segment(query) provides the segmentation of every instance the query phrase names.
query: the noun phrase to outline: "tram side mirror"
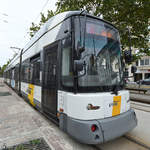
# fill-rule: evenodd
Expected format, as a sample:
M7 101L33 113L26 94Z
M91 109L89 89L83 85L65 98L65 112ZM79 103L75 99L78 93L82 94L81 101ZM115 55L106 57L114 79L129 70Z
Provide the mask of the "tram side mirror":
M80 54L85 51L85 48L83 47L78 47L78 50L79 54Z
M75 72L76 70L78 72L83 71L84 67L84 62L79 60L75 60L74 63Z
M137 71L137 67L135 66L131 66L131 73L133 73L133 74Z
M129 64L130 62L131 64L132 59L132 55L130 50L126 50L125 49L124 54L125 63Z

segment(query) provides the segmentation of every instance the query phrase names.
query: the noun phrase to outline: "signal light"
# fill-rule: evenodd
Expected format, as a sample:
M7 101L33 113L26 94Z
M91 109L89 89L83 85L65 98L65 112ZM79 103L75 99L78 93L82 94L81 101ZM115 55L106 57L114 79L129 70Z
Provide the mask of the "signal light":
M94 123L91 127L91 131L94 132L95 132L95 131L97 127Z

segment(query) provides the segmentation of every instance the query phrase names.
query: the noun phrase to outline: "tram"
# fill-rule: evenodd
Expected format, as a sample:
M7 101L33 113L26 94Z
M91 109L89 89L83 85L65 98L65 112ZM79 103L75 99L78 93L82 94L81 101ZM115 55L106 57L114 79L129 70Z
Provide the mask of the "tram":
M136 114L130 107L129 92L124 87L123 66L119 35L118 30L111 23L89 14L79 11L69 11L67 12L61 13L49 19L34 36L30 41L10 63L7 67L4 73L5 82L21 95L34 107L45 113L50 118L65 132L82 143L91 144L95 144L107 142L120 136L133 129L137 124Z

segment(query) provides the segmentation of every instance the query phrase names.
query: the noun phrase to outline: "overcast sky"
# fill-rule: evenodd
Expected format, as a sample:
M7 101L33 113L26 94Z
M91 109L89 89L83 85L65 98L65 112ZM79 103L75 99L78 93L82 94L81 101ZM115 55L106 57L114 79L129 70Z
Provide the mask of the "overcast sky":
M55 10L56 8L55 4L57 0L0 0L0 66L1 66L7 62L10 57L11 59L14 53L12 49L9 48L12 47L16 47L23 48L25 45L29 40L29 35L26 33L29 32L29 27L31 26L31 22L35 22L38 23L40 19L40 15L39 15L41 11L45 13L46 15L47 10L49 9ZM14 51L16 51L17 52L18 51L14 49Z

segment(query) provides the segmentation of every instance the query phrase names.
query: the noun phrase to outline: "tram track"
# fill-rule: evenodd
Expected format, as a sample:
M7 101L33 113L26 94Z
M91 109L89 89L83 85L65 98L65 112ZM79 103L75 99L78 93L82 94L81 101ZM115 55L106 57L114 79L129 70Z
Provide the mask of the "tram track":
M133 139L135 138L127 135L125 135L112 141L110 141L106 143L97 145L93 145L93 149L94 148L97 150L127 150L125 149L132 150L138 150L136 149L145 150L150 150L150 147L143 143L138 141L139 140ZM116 146L117 144L117 148Z
M150 104L150 102L149 102L145 100L138 99L130 98L130 100L134 102L138 102L144 104Z
M135 100L133 101L131 101L131 109L132 107L135 111L137 115L137 118L139 123L138 127L134 130L133 135L131 131L131 134L129 134L125 135L125 137L142 146L150 150L150 146L148 138L149 137L147 132L145 132L146 129L144 128L147 128L148 120L146 119L147 120L143 119L146 117L148 118L150 111L150 103L146 103L142 101L144 100L139 101ZM134 138L134 135L138 135L136 136Z
M150 113L150 103L146 103L142 101L138 101L134 99L135 100L131 100L131 106L134 110L135 109L146 112Z
M131 102L131 106L132 108L147 112L150 112L150 98L149 100L147 99L143 99L130 97L132 98L130 98ZM144 94L140 94L141 97L141 95L144 96Z
M150 147L143 143L139 141L138 141L131 137L127 135L124 135L123 137L130 141L143 147L149 150L150 150Z
M150 104L150 95L141 93L131 92L130 90L130 100L134 102L137 102L145 104Z

